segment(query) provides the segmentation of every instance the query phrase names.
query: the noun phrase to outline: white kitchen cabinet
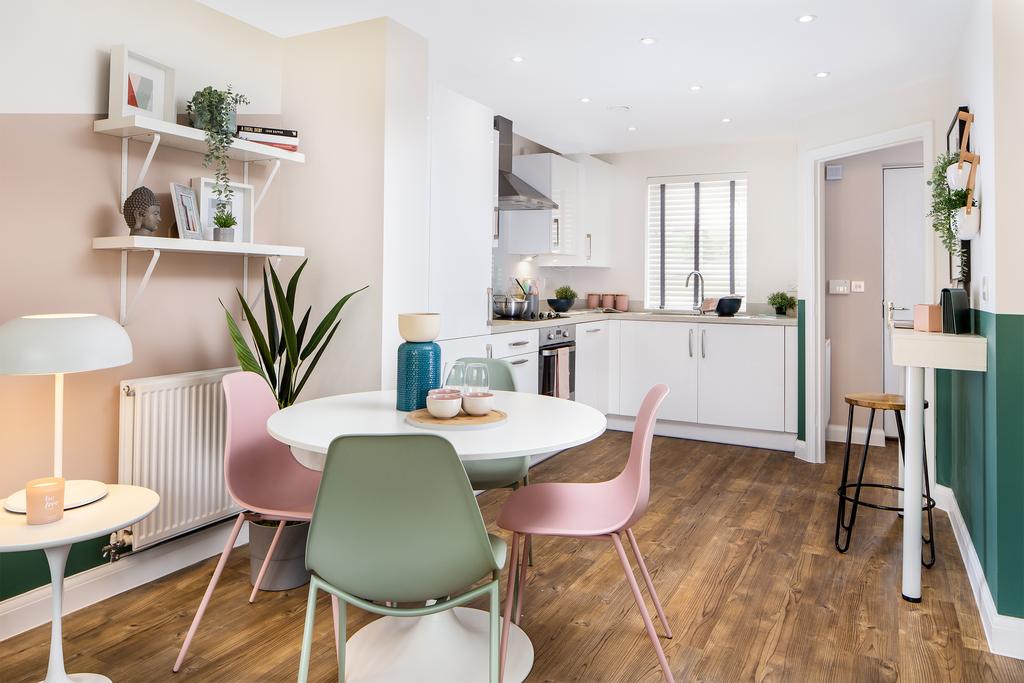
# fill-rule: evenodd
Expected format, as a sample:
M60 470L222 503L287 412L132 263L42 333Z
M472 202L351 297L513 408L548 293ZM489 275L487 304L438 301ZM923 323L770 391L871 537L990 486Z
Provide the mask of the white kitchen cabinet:
M437 341L441 349L442 370L450 363L463 358L487 358L491 338L487 335L481 336L444 340Z
M578 236L579 248L572 254L555 253L538 255L534 262L539 266L575 266L606 267L610 265L611 238L613 166L595 157L584 154L566 156L577 164L579 207L573 233Z
M619 336L619 414L635 417L646 394L655 384L666 383L671 390L657 415L661 419L686 422L696 422L698 418L698 325L679 322L621 321Z
M596 409L606 415L609 411L610 351L610 321L576 324L575 385L575 399Z
M441 339L487 334L491 303L487 293L491 280L491 257L496 167L492 110L451 90L434 84L431 94L430 131L430 176L428 305L430 310L441 314Z
M532 352L506 358L512 367L513 375L517 392L538 394L539 380L539 357L537 352Z
M578 167L576 163L558 154L545 153L513 156L513 173L555 202L559 208L551 210L522 210L501 212L505 219L503 228L507 230L508 250L510 254L553 254L570 255L577 254L580 248L576 227L579 217Z
M696 421L702 424L764 430L783 431L785 426L785 328L781 326L722 324L699 324L699 385Z

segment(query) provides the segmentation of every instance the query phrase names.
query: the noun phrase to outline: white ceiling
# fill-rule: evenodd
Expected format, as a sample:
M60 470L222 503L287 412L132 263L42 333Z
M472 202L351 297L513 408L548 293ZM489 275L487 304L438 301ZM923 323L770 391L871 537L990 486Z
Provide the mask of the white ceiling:
M428 38L433 78L515 120L515 131L561 152L611 152L689 144L731 142L792 135L806 118L949 72L955 52L952 40L971 6L969 0L571 0L522 0L500 3L487 0L200 0L204 4L279 36L285 37L387 15ZM817 14L817 20L806 24L795 21L802 14ZM609 105L630 104L628 113L608 111ZM657 43L645 47L639 38L653 36ZM704 86L699 93L688 89L695 82ZM831 72L830 78L815 78L818 71ZM521 64L510 61L515 54L523 57Z

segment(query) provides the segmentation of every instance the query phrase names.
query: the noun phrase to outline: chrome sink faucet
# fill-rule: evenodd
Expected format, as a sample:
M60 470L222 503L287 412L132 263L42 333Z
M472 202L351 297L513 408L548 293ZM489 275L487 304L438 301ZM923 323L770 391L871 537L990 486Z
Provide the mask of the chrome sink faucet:
M693 270L688 275L684 286L690 286L690 282L691 278L695 278L694 286L699 288L699 302L697 306L695 306L693 310L703 314L703 311L700 304L702 303L705 297L704 276L697 270Z

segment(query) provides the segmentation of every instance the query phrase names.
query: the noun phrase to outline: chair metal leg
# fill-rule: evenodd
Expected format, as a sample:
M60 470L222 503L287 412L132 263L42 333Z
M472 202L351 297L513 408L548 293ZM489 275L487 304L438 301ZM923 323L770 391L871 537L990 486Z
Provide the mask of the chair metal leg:
M489 677L490 683L499 683L500 675L500 619L501 609L499 595L500 583L496 575L491 584L491 589L489 593L489 615L490 619L489 634L490 647L489 654Z
M312 641L316 607L316 596L317 592L316 581L312 580L310 583L306 610L298 676L298 683L306 683L308 679L308 674L310 661Z
M270 563L286 524L286 520L281 520L278 526L258 574L249 598L249 603L253 603L260 589L262 581Z
M178 672L189 649L192 639L197 631L221 574L230 555L245 518L245 513L241 512L238 516L204 595L190 627L187 633L172 671Z
M630 528L625 531L649 592L652 598L659 618L665 630L666 637L671 639L673 635L660 601L655 589L652 579L645 563L634 535Z
M516 594L517 598L516 603L514 623L517 625L520 623L525 600L526 584L528 569L528 551L531 535L525 534L523 541L523 550L520 554L520 565L516 583L517 587Z
M905 435L901 411L895 409L894 413L897 429L900 460L900 479L898 485L903 486L902 478L905 465L905 454L906 450ZM903 512L899 511L897 516L903 519ZM902 499L902 493L900 493L900 499Z
M505 661L506 657L513 605L516 593L516 577L518 566L519 533L513 532L512 545L508 573L505 605L501 633L501 638L499 658L500 666L499 681L503 679Z
M345 683L346 659L346 650L347 604L332 595L332 599L333 605L336 610L336 622L335 637L336 651L338 663L338 679L339 683Z
M863 482L863 478L870 447L870 439L872 432L876 409L872 408L869 415L869 423L865 438L865 442L857 479L854 497L852 504L848 523L840 522L842 527L846 532L846 544L841 548L837 547L841 552L845 552L849 547L852 536L852 531L857 515Z
M661 666L666 683L675 683L673 675L649 614L627 557L619 533L610 535L621 563L628 582L639 610L649 637L655 650Z
M844 497L848 480L849 467L852 438L852 432L854 412L854 406L851 404L848 411L848 421L845 448L844 462L842 471L840 487L837 489L838 493L838 507L834 543L837 550L842 553L846 552L850 543L848 538L845 546L841 545L840 540L841 532L844 527L845 514L846 508L846 501Z
M343 656L342 648L343 649L345 640L342 635L346 626L342 620L340 602L338 597L332 594L331 596L332 614L333 627L337 654Z
M526 545L526 550L528 558L528 564L531 568L533 565L532 538L531 536L527 536ZM528 469L523 481L523 486L529 486L530 480Z

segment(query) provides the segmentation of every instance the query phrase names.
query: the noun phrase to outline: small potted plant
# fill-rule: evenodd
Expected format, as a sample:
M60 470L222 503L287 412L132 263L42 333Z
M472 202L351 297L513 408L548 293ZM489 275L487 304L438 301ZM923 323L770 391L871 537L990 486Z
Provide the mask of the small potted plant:
M769 305L773 306L777 315L783 316L787 315L788 310L795 308L797 304L797 300L786 292L778 291L773 293L768 297L767 302Z
M555 290L555 298L548 299L547 302L554 311L560 313L567 312L574 304L578 294L570 286L564 285Z
M186 105L191 125L206 132L207 151L202 161L205 167L214 169L215 181L213 192L217 199L217 209L213 221L215 225L214 236L215 241L235 241L234 226L238 223L231 211L233 192L230 181L227 151L235 138L238 106L250 103L245 95L234 92L229 84L225 91L208 86L196 92Z
M959 151L949 154L940 154L936 159L931 178L928 183L932 191L931 209L928 215L932 220L932 226L953 260L959 263L960 280L967 280L969 272L969 252L961 247L961 240L971 239L977 232L980 224L977 200L971 197L972 213L966 214L968 193L966 188L951 187L949 183L950 169L959 163Z

